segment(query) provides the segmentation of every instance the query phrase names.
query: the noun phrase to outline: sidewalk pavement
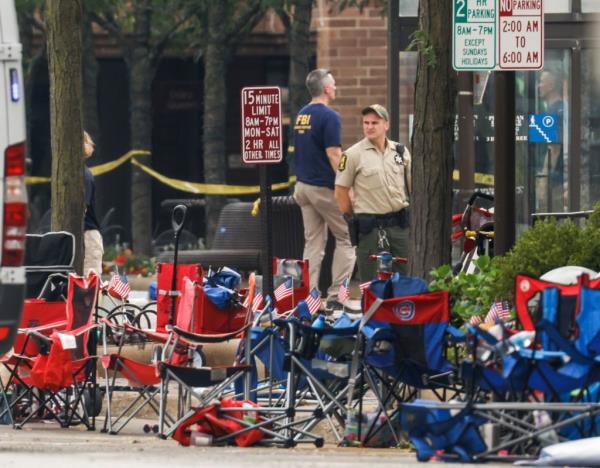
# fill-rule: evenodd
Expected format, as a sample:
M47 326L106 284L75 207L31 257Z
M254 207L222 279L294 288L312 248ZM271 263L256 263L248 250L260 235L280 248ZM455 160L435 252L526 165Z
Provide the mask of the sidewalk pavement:
M3 468L40 468L100 467L121 468L156 468L193 467L213 468L232 467L290 468L295 467L320 468L378 466L383 467L418 467L423 465L417 462L414 454L400 449L373 449L339 448L330 445L318 450L309 445L292 449L270 448L202 447L182 447L172 440L162 440L151 434L143 434L141 427L145 421L137 420L120 435L112 436L95 431L91 432L78 427L62 429L55 424L34 423L21 430L15 430L8 426L0 426L0 463ZM428 467L449 466L441 463L429 463ZM507 465L485 464L489 468ZM468 467L484 466L471 463ZM452 464L457 467L466 465ZM97 423L101 428L101 420Z

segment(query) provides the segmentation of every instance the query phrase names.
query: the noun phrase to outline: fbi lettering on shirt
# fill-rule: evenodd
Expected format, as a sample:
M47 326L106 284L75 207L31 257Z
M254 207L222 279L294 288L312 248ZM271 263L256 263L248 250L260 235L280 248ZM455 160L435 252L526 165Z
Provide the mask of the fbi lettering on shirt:
M299 114L296 119L296 122L294 128L295 131L301 134L305 132L306 130L310 130L311 128L310 122L311 116L312 115L306 114Z

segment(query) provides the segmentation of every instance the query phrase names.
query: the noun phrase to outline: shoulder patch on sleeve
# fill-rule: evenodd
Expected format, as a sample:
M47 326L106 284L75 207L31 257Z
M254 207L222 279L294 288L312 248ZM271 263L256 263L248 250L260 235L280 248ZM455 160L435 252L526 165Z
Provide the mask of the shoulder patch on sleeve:
M346 166L347 157L346 153L342 153L339 163L338 168L339 171L342 172L345 170Z

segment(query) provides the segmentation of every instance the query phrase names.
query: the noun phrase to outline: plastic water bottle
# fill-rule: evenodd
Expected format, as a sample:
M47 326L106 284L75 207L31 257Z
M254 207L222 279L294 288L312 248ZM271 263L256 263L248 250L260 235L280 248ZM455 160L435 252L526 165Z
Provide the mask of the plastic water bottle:
M349 410L347 414L344 438L348 443L353 444L358 444L358 427L359 421L355 411Z
M213 437L212 435L197 431L192 431L190 435L190 444L194 446L208 446L212 445Z
M319 315L314 321L312 324L312 327L317 329L321 329L325 328L326 324L325 316L323 314L319 314Z
M391 253L385 251L378 254L378 263L377 270L381 272L387 272L391 273L393 270L392 264L393 262L393 257Z
M243 403L241 408L250 409L250 411L244 411L242 420L249 424L252 425L256 424L256 411L254 411L254 406L249 403Z
M534 423L537 429L541 429L548 426L552 425L552 420L548 412L543 410L534 410L533 413ZM559 441L558 436L555 430L551 429L537 436L538 439L542 447L557 444Z

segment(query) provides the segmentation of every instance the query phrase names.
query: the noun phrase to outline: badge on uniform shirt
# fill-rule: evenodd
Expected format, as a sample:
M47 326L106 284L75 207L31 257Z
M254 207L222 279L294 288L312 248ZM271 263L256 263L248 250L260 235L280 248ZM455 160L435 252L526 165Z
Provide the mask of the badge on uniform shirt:
M339 171L342 172L344 171L346 167L347 155L344 153L342 153L339 163L338 168Z
M402 156L399 155L401 154L395 154L394 157L394 162L399 165L403 165L404 163Z

